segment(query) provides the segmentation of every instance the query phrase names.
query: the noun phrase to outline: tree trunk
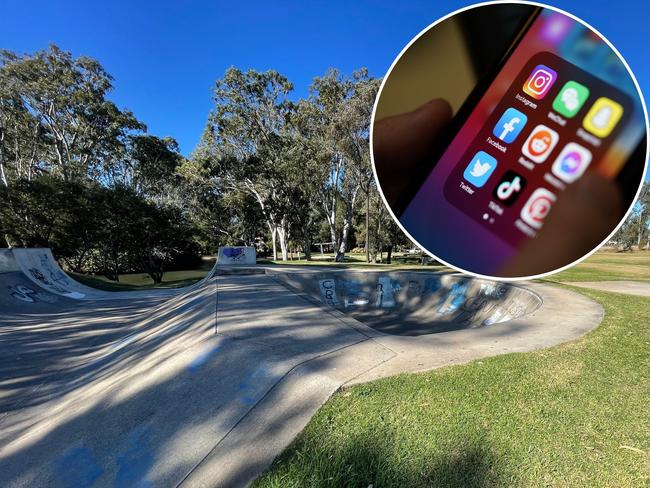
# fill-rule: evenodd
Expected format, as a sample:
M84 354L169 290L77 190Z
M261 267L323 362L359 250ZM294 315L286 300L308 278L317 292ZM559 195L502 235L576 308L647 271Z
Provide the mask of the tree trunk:
M305 259L308 261L312 260L311 259L311 241L309 233L308 226L304 226L306 227L303 227L303 240L302 238L303 251L305 255Z
M275 227L270 224L269 225L271 233L272 242L273 256L273 260L276 261L278 260L277 245L277 227Z
M351 220L347 216L344 220L342 233L341 237L341 241L336 254L335 261L338 262L344 262L344 256L347 250L347 241L349 233L351 226Z
M164 273L163 271L152 271L148 273L150 277L151 277L155 284L161 284Z
M642 211L639 216L639 225L637 239L637 249L641 251L641 243L644 229L645 221L644 216L644 212Z
M287 239L286 223L286 219L283 217L281 225L277 229L278 236L280 241L280 245L282 254L282 260L287 262L288 258Z
M6 176L6 174L4 169L4 165L1 161L0 163L0 181L5 188L8 188L8 182Z
M0 126L0 180L6 189L8 186L8 184L5 172L4 165L4 152L2 148L5 136L5 131Z
M331 217L328 217L328 222L330 230L330 237L332 245L334 249L338 248L338 244L339 245L336 233L335 216ZM333 218L334 220L331 219Z
M391 244L390 243L387 247L387 253L386 264L391 264L392 255L393 245Z
M370 263L370 241L369 237L370 217L370 191L366 191L366 213L365 230L366 238L365 242L366 260L367 263Z
M343 228L341 236L341 240L335 258L336 262L343 262L345 253L347 250L347 242L350 230L352 226L352 221L354 217L354 212L357 195L360 187L356 186L352 191L346 203L346 212L344 217Z

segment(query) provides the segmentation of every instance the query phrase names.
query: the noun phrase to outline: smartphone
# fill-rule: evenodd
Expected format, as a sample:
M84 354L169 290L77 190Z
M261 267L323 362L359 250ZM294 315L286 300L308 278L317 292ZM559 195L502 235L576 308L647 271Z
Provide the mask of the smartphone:
M619 182L629 207L637 191L645 168L646 130L643 106L636 86L624 64L606 42L578 21L554 10L534 7L490 75L483 78L455 116L447 134L438 144L439 149L425 167L425 173L415 177L393 210L411 237L443 261L478 274L494 276L528 239L534 239L560 194L590 170Z

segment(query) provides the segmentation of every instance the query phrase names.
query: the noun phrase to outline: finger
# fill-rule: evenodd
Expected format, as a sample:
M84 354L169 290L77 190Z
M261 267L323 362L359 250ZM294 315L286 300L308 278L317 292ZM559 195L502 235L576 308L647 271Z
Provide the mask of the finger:
M451 119L451 107L447 101L440 99L435 99L426 103L414 111L386 118L376 122L373 129L373 145L375 164L387 171L400 172L416 164L425 156L432 146L435 139Z
M536 237L527 242L520 251L505 268L501 275L508 277L516 277L540 274L560 268L582 257L601 243L618 224L623 213L621 192L616 184L593 172L589 172L577 182L566 189L559 197L548 216L543 228Z
M452 111L448 102L441 99L434 99L411 112L383 119L375 123L373 127L373 156L375 167L381 188L388 202L392 206L409 182L418 166L427 156L430 152L436 139L451 119Z

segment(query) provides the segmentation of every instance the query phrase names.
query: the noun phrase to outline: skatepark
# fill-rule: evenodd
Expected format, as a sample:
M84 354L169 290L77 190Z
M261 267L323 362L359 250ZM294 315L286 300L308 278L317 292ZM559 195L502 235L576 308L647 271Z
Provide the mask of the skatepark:
M140 292L105 292L79 284L63 272L47 249L0 250L0 321L3 325L0 366L0 485L6 486L246 486L256 479L301 431L320 406L340 388L402 373L419 372L489 356L540 349L576 339L596 327L604 317L601 305L575 292L540 283L502 284L449 273L356 271L312 267L255 265L244 251L223 251L212 271L202 281L180 290L156 289Z

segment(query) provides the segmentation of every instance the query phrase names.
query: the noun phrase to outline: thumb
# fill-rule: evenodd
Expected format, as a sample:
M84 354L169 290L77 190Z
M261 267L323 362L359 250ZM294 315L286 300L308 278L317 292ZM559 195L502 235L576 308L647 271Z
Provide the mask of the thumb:
M539 274L555 270L579 259L599 245L618 224L623 213L621 192L616 184L593 172L589 172L560 194L556 203L549 214L542 229L536 238L529 240L506 266L500 276L519 277Z
M448 102L441 99L435 99L426 103L415 110L410 112L386 118L375 122L373 128L373 158L380 186L389 203L397 197L412 177L414 171L430 152L436 139L451 119L452 111Z

